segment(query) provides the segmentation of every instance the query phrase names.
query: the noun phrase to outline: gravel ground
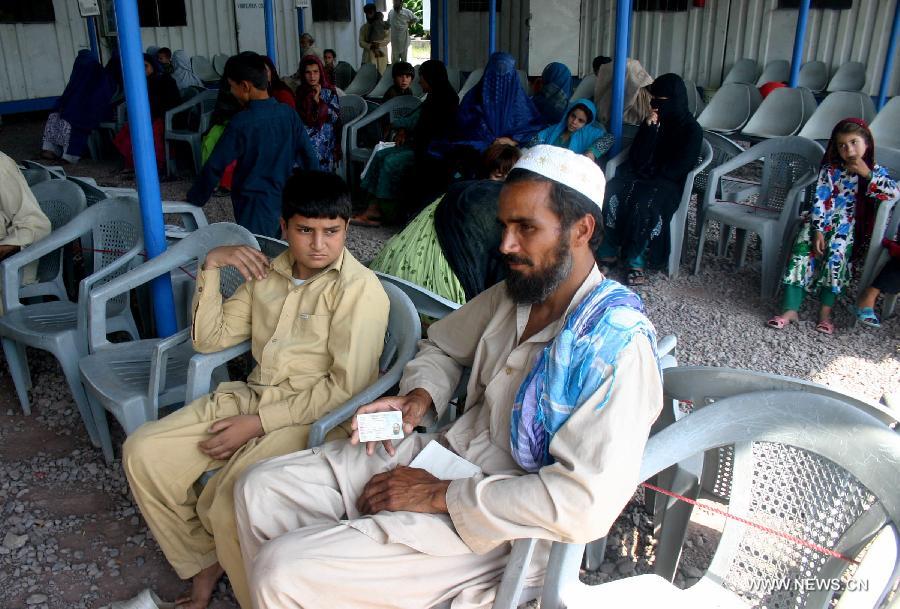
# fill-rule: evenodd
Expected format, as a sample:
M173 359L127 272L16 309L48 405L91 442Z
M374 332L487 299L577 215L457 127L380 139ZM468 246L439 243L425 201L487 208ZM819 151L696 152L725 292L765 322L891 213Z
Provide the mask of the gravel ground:
M31 393L33 414L22 416L4 361L0 371L0 608L81 609L102 607L151 586L167 599L175 596L185 589L166 563L130 497L119 460L108 466L88 441L56 361L42 352L28 351L35 385ZM838 311L836 336L828 337L813 331L814 309L809 306L802 313L805 322L777 333L763 325L776 306L759 298L759 254L752 247L747 267L740 269L714 255L715 230L710 232L701 273L692 277L686 264L675 281L655 273L640 291L660 335L675 334L678 338L678 361L683 364L731 366L788 375L819 382L870 400L900 393L900 323L897 316L885 322L880 331L850 326L849 308ZM585 582L594 583L652 571L654 539L639 491L610 531L605 562L597 573L584 573ZM676 582L682 586L693 584L708 565L723 523L696 512ZM0 149L19 160L35 157L41 129L41 120L11 120L0 126ZM359 259L370 260L395 230L352 228L347 245ZM111 175L113 164L88 160L66 169L70 174L95 177L101 185L133 186L133 182ZM204 208L211 222L232 219L228 199L214 199ZM181 200L190 183L182 180L162 183L163 195L166 200ZM217 609L237 606L223 582L210 606ZM697 244L688 240L691 261Z

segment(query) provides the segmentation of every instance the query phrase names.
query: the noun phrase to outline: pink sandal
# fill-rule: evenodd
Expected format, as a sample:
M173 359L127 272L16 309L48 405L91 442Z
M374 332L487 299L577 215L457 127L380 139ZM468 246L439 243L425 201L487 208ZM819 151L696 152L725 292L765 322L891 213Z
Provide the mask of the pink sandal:
M816 331L828 335L833 335L835 327L833 323L830 319L826 319L818 322L815 327Z
M780 315L776 315L767 321L768 327L775 329L782 330L792 321Z

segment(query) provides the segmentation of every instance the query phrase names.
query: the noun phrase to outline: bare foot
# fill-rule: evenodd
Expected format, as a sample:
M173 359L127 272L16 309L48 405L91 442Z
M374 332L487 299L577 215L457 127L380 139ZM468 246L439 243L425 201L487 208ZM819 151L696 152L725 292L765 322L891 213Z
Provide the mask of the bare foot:
M794 310L785 310L781 315L784 319L788 321L788 322L797 323L799 320L798 312Z
M224 568L217 562L200 572L192 578L192 588L190 594L181 597L176 600L176 607L179 609L206 609L209 604L212 594L218 581L224 575Z

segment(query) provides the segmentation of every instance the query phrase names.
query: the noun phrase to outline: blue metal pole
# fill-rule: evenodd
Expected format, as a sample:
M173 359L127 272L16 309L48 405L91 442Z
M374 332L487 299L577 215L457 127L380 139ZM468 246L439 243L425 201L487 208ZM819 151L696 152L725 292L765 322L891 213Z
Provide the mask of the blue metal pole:
M100 57L96 25L96 17L92 16L86 17L89 42L91 52L98 61L100 61Z
M496 0L489 0L489 56L497 51L496 43Z
M442 59L446 65L450 65L449 44L449 0L442 0L441 19L441 33L442 55Z
M277 68L277 52L275 36L274 9L274 4L273 0L264 0L264 12L265 26L266 48L267 54Z
M792 57L789 84L790 87L796 87L798 83L803 54L804 42L810 6L810 0L800 0L798 16Z
M900 37L900 0L896 1L894 18L889 41L887 53L885 60L879 92L877 107L879 111L885 105L888 93L888 88L897 52L898 37Z
M305 33L305 22L304 9L299 7L295 10L297 11L298 29L298 37L304 33Z
M135 170L147 257L152 258L164 253L166 244L161 198L150 113L139 20L136 0L115 0L116 20L128 116L134 156ZM173 294L169 274L164 274L151 282L151 294L157 332L160 337L168 337L177 331Z
M612 156L617 155L622 146L626 61L628 52L628 45L631 9L631 0L616 0L616 23L615 46L613 58L613 75L610 120L610 127L615 140L612 150Z

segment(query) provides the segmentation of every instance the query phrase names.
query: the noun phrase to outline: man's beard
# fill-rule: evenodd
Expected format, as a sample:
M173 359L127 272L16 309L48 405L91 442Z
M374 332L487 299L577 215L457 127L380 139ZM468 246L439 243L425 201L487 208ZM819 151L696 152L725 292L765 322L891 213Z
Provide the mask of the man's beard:
M573 265L571 253L567 243L561 242L557 248L553 262L542 271L530 274L526 274L509 268L506 283L507 292L517 304L536 304L544 301L554 292L570 273ZM528 259L513 255L505 255L504 260L508 263L518 263L533 266L533 262Z

